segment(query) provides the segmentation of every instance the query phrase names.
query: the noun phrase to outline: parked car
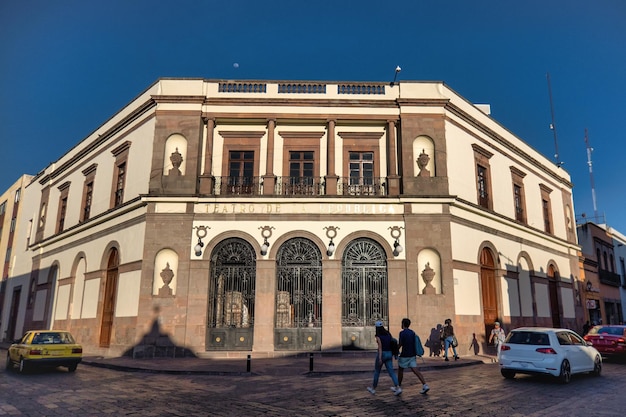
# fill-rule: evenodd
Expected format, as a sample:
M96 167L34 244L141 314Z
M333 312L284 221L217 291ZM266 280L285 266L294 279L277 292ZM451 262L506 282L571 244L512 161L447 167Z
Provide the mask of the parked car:
M602 365L602 358L599 352L576 333L568 329L562 329L531 327L516 328L510 332L501 348L500 359L501 375L508 379L514 378L517 373L524 374L540 374L551 375L558 378L562 383L569 383L572 374L590 372L597 376L601 375Z
M590 343L604 356L621 356L626 358L626 325L599 325L591 328L589 332L584 337L585 340Z
M15 341L10 346L7 352L6 366L7 370L11 370L17 365L20 372L24 372L29 369L39 367L55 367L62 366L67 367L69 372L74 372L82 359L82 346L76 343L74 339L70 333L66 331L48 330L34 330L26 332L22 338Z

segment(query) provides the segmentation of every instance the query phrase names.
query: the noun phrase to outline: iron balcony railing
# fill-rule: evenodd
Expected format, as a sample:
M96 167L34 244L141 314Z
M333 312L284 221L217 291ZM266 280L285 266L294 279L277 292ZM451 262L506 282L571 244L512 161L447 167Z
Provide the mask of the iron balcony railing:
M345 196L382 196L386 195L386 188L385 177L353 177L349 178L339 178L337 194Z
M328 190L323 177L276 177L276 181L273 191L274 195L295 196L312 196L335 195L334 190ZM336 195L345 196L387 196L386 183L386 177L353 177L338 179ZM264 195L263 177L225 177L215 177L214 190L214 195Z
M619 274L614 273L607 270L601 270L603 269L599 270L599 275L600 281L601 283L613 286L619 287L621 284L621 278Z
M215 195L262 195L262 177L234 177L226 176L224 177L215 177L214 192Z
M325 184L323 178L315 177L277 177L275 187L275 194L279 195L304 196L325 195Z

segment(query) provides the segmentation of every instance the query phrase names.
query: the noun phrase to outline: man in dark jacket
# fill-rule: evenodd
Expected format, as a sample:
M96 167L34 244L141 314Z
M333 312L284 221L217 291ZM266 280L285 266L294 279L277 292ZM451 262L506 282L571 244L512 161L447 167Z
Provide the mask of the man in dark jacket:
M401 353L398 359L398 382L401 387L403 377L404 369L410 368L423 385L422 389L420 393L425 395L429 390L429 386L427 385L423 376L417 368L416 359L417 354L416 347L416 335L409 327L411 323L410 319L404 318L401 324L403 329L399 335L399 345L401 349Z

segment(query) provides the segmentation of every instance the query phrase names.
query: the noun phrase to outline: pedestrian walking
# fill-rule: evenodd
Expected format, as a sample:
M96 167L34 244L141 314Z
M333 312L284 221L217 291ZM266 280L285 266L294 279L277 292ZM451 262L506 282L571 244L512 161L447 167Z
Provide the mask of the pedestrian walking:
M414 331L409 328L411 323L410 319L404 318L401 323L402 331L400 332L398 340L401 351L398 361L398 385L401 386L403 379L404 369L410 369L418 378L423 385L420 393L425 394L429 391L429 387L420 371L417 368L416 360L417 350L416 335ZM392 390L396 391L393 387Z
M384 328L382 321L376 321L375 326L376 334L375 338L377 343L377 353L375 363L374 373L372 386L366 388L371 394L375 394L383 364L385 365L386 369L394 384L394 394L399 396L402 392L402 389L399 384L398 379L393 368L392 337L390 333Z
M442 339L444 343L444 360L449 362L448 355L448 351L451 346L454 354L454 359L458 361L459 357L456 351L456 338L454 333L454 329L451 323L451 319L445 319L445 323L442 329Z
M496 361L499 362L501 347L504 342L506 336L505 331L501 328L500 323L496 321L494 324L494 329L492 329L489 339L489 343L493 341L496 348Z
M589 321L587 321L583 326L583 336L587 334L591 328L592 327Z

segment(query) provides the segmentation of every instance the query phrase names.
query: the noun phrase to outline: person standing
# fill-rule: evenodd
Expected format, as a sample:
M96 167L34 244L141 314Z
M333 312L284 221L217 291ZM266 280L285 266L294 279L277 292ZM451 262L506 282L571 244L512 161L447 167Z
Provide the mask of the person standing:
M418 378L423 385L422 389L419 393L426 394L429 390L429 386L427 385L423 376L417 368L416 359L417 354L416 343L416 334L409 328L411 323L410 319L404 318L401 323L402 330L399 335L398 341L401 349L401 353L398 359L398 385L401 386L403 378L404 369L410 369ZM395 391L393 387L391 389Z
M375 326L376 334L375 338L377 343L377 353L372 386L366 388L371 394L375 394L383 364L386 366L387 371L393 382L395 395L400 395L402 391L393 367L393 355L391 345L391 335L384 327L382 321L376 321Z
M587 321L583 326L583 336L587 334L591 328L592 327L589 321Z
M500 327L500 323L496 321L494 324L495 328L491 332L489 339L489 343L493 341L496 348L496 361L499 361L500 355L501 347L504 342L506 336L504 330Z
M444 342L444 360L449 362L448 355L448 351L451 346L454 354L454 359L458 361L459 357L456 351L456 348L453 343L454 337L454 331L453 327L451 323L451 319L447 318L445 321L444 327L442 329L442 338Z

